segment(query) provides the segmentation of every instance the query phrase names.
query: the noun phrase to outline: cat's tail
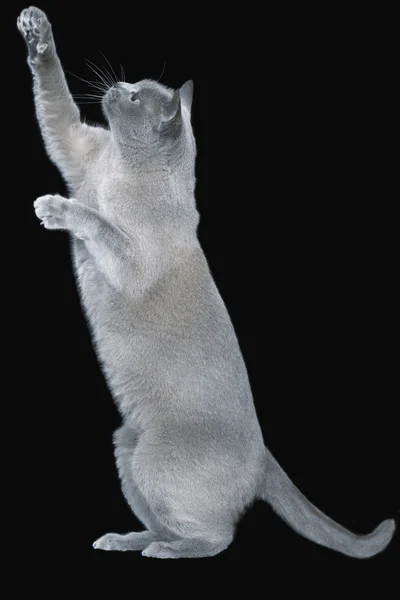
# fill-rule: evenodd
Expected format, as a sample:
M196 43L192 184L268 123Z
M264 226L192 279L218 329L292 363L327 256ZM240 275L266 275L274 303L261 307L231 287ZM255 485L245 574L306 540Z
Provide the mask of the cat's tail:
M295 486L268 450L266 448L266 460L264 478L260 498L267 501L279 516L300 535L316 543L352 557L361 558L369 558L382 551L388 545L392 538L395 530L395 520L389 519L384 521L368 535L358 535L346 529L325 515L309 501Z

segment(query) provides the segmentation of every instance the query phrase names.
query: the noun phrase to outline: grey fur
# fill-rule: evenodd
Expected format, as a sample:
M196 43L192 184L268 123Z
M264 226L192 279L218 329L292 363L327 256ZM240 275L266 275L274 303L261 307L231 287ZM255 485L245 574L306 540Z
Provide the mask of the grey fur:
M225 549L233 539L236 522L255 499L264 498L298 533L315 542L351 556L364 558L382 551L393 537L394 520L385 521L367 537L351 533L325 516L296 489L264 445L251 394L247 373L231 321L213 280L197 238L198 214L195 203L195 142L190 121L193 87L190 81L176 92L148 79L132 85L119 82L104 96L103 108L111 129L84 125L69 92L55 48L51 27L44 12L32 7L22 12L17 24L29 47L28 61L33 74L36 110L47 152L64 176L72 196L69 200L56 195L46 195L35 201L35 212L46 228L70 232L75 269L83 305L91 328L97 353L124 424L114 435L115 454L124 496L147 531L125 535L109 534L97 540L93 547L105 550L142 550L145 556L161 558L199 557L215 555Z

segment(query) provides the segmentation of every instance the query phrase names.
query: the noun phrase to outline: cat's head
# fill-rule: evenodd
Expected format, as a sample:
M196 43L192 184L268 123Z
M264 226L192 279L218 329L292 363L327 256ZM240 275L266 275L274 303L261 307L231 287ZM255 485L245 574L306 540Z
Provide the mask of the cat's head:
M102 101L103 110L113 133L121 140L128 145L130 141L134 147L138 142L142 148L147 145L160 148L172 141L187 137L187 132L191 133L190 117L193 95L193 81L188 81L177 91L151 80L144 80L134 84L123 82L117 83L107 91Z

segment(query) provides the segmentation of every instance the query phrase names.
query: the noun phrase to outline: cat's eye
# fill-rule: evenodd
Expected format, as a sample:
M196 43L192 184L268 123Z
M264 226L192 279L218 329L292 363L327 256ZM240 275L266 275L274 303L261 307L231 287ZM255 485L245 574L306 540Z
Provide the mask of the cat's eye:
M131 101L134 102L140 102L139 95L138 93L133 92L131 95Z

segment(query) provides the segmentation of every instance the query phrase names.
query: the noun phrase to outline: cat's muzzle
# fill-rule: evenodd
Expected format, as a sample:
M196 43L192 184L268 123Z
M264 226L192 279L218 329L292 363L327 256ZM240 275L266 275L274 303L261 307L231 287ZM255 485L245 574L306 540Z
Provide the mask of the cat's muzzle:
M110 103L114 103L118 101L120 97L120 91L114 87L113 87L109 89L105 96L105 99Z

